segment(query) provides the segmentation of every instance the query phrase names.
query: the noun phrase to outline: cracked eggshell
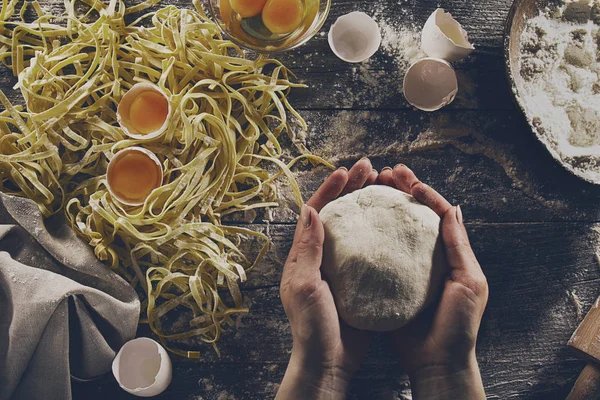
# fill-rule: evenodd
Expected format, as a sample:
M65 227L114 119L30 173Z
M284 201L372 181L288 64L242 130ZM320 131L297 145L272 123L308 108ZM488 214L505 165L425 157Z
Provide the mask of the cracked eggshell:
M140 82L132 86L125 94L122 98L117 108L117 120L126 135L134 139L152 139L157 137L164 133L168 127L172 114L172 108L168 97L166 93L156 85L148 82ZM129 115L130 108L133 102L140 94L148 91L152 91L160 94L167 100L168 106L168 111L164 122L161 127L154 131L146 134L141 133L136 130L130 120Z
M156 396L164 391L170 383L172 378L172 366L171 361L165 349L157 342L149 338L141 337L132 340L124 344L113 361L112 366L113 375L122 389L131 394L141 397L149 397Z
M458 91L458 84L456 74L451 65L445 60L433 58L425 58L416 62L410 66L405 75L403 85L404 94L408 102L415 107L424 111L435 111L451 103L454 99Z
M443 8L437 8L428 19L423 28L421 38L421 47L426 54L430 57L443 59L449 62L459 61L467 56L474 50L474 46L469 42L467 33L458 22L454 19L450 13L446 13Z
M331 48L335 55L346 62L355 63L361 62L366 60L373 56L380 46L382 38L378 24L369 16L362 12L353 12L339 17L329 30L328 41Z
M116 174L114 166L116 165L119 159L132 152L139 152L144 154L150 158L156 165L158 175L157 180L158 186L155 185L155 189L159 187L163 180L163 169L157 156L151 151L141 147L134 146L132 147L124 148L116 153L108 163L106 175L106 185L108 190L112 197L116 199L121 203L130 206L139 206L144 204L145 200L135 201L125 198L119 195L115 189L110 185L113 180L114 174Z

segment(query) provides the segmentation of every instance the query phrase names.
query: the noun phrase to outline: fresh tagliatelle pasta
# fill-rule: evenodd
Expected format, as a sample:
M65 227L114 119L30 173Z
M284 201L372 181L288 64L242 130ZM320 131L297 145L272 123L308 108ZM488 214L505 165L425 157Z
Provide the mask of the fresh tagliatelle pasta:
M328 164L297 143L298 158L287 156L278 139L284 131L293 140L288 113L305 129L304 121L286 100L290 88L302 86L291 82L288 70L276 60L260 57L248 60L240 48L222 37L217 26L207 18L196 1L194 11L170 6L133 18L159 1L149 0L129 8L116 0L106 4L91 0L66 0L64 16L47 15L36 1L16 7L18 1L3 0L0 15L0 60L19 78L16 87L23 95L25 106L13 106L5 94L0 91L0 101L6 109L0 113L0 175L2 192L25 196L35 201L45 217L63 210L75 230L91 244L97 257L133 284L143 300L143 319L173 352L190 358L199 357L199 351L172 346L173 341L196 337L214 346L225 326L233 324L232 315L246 312L239 284L268 251L269 239L265 234L220 222L225 214L278 206L277 178L288 177L297 204L303 201L290 169L299 160ZM112 198L106 187L106 166L117 151L133 146L141 146L157 154L164 171L163 185L151 193L142 207L127 207ZM127 137L117 123L116 109L122 96L136 83L146 81L157 84L168 96L173 111L167 131L156 139L136 140ZM189 317L189 326L175 331L166 326L167 314L183 308ZM248 237L262 242L262 249L253 261L240 250L241 241Z

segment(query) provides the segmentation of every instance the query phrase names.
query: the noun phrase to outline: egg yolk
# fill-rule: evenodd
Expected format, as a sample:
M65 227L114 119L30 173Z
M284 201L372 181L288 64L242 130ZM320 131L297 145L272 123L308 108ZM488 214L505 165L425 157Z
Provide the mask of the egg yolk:
M267 0L230 0L231 4L231 8L242 17L247 18L253 17L261 13L265 4Z
M129 111L129 119L133 128L140 133L145 134L151 133L159 129L163 124L167 118L168 112L168 100L160 93L153 91L147 91L139 94L132 102Z
M304 17L304 8L302 0L268 0L262 12L262 19L264 24L272 33L279 34L284 34L291 33L301 25Z
M143 201L153 190L161 185L160 168L148 155L138 151L131 151L116 160L114 165L110 170L107 178L110 186L115 195L121 198L131 201Z

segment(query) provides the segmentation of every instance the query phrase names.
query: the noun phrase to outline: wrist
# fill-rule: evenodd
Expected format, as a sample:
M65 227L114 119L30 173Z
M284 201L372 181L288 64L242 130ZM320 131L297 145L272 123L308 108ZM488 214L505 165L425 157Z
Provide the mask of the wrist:
M410 381L414 400L425 399L439 400L454 399L474 400L485 399L485 393L478 365L474 353L466 360L468 361L455 364L425 366L409 374Z
M292 352L286 372L276 398L279 400L294 399L345 399L350 376L347 373L316 358L313 354L294 348Z

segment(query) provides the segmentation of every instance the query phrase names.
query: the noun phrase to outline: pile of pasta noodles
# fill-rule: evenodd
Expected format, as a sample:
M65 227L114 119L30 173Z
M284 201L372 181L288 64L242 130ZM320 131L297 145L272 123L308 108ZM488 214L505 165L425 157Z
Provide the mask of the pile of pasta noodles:
M150 0L129 8L122 1L66 0L64 16L47 15L38 2L25 2L17 9L17 1L4 0L0 12L0 59L19 78L15 88L21 90L25 106L14 106L1 91L0 101L6 109L0 113L0 163L1 191L34 199L45 216L64 211L75 230L91 244L97 256L134 286L142 298L142 318L172 351L189 358L199 357L198 348L186 349L168 344L195 337L215 347L223 328L233 323L233 315L246 312L239 285L269 249L269 237L249 229L222 224L223 215L255 209L267 209L278 205L278 177L288 176L297 204L303 201L290 169L300 159L322 162L299 145L296 159L286 155L279 140L282 133L292 136L289 115L304 129L306 124L286 100L290 88L301 86L290 82L290 72L276 60L264 58L248 59L236 45L222 37L218 27L205 16L196 0L194 11L171 6L145 13L159 1ZM126 207L112 199L106 187L106 167L115 152L131 146L141 146L154 152L161 161L164 172L163 186L153 191L142 207ZM116 108L123 95L137 82L150 81L167 93L173 112L167 131L155 140L134 140L127 137L117 123ZM191 315L184 330L172 332L162 323L168 314L182 307ZM242 240L249 237L262 242L262 249L253 260L239 249Z

